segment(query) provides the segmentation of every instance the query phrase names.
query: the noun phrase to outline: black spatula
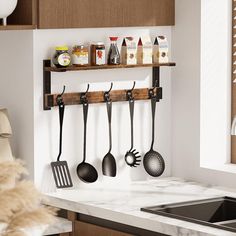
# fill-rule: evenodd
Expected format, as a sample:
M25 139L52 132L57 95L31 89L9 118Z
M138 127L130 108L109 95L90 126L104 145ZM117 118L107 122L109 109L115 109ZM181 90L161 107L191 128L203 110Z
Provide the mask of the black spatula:
M57 104L59 108L59 112L60 130L59 149L59 153L56 162L51 162L51 165L54 178L55 182L57 188L68 188L73 186L73 185L70 173L67 162L65 161L60 161L60 159L62 151L62 138L63 122L65 106L61 95L60 94L57 98Z

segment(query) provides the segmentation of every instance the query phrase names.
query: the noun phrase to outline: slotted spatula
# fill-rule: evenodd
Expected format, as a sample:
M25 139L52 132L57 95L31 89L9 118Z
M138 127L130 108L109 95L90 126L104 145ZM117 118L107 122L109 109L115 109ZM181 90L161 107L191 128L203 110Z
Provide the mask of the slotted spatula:
M65 106L61 95L60 94L57 98L57 104L59 108L59 114L60 130L59 149L59 153L56 162L51 162L51 166L55 182L57 188L68 188L73 186L73 185L70 173L68 166L67 161L60 161L60 159L62 151L62 138L63 122Z

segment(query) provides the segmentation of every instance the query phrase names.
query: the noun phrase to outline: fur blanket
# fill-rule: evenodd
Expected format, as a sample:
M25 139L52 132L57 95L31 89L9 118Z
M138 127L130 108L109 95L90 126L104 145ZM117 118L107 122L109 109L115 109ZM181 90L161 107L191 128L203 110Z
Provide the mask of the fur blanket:
M7 162L0 162L0 223L5 224L6 226L4 232L0 235L7 236L26 236L22 229L31 227L35 227L41 225L48 225L52 223L57 210L48 207L42 206L40 203L42 199L42 195L37 191L33 184L29 181L21 180L21 175L28 173L20 161L9 161Z

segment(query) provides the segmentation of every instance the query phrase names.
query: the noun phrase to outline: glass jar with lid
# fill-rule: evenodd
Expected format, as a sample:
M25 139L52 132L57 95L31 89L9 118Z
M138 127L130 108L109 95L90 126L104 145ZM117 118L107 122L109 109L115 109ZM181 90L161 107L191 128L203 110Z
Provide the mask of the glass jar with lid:
M81 66L88 65L89 61L89 50L88 46L87 46L80 44L79 45L75 45L73 48L72 55L72 64L76 66Z
M104 43L100 42L99 43L95 43L91 45L91 65L104 65L106 64L105 47Z
M69 53L68 50L69 50L67 46L58 46L54 49L56 50L52 60L54 65L59 68L67 67L69 66L71 62L71 58Z

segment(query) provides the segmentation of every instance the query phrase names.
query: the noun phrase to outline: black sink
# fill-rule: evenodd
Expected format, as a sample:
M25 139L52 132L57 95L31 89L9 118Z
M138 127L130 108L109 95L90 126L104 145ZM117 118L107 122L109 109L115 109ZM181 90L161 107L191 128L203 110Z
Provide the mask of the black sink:
M187 221L217 228L234 232L236 232L236 199L228 197L222 197L220 198L214 198L205 200L201 200L185 202L173 204L162 205L149 207L141 208L142 211L169 217Z

